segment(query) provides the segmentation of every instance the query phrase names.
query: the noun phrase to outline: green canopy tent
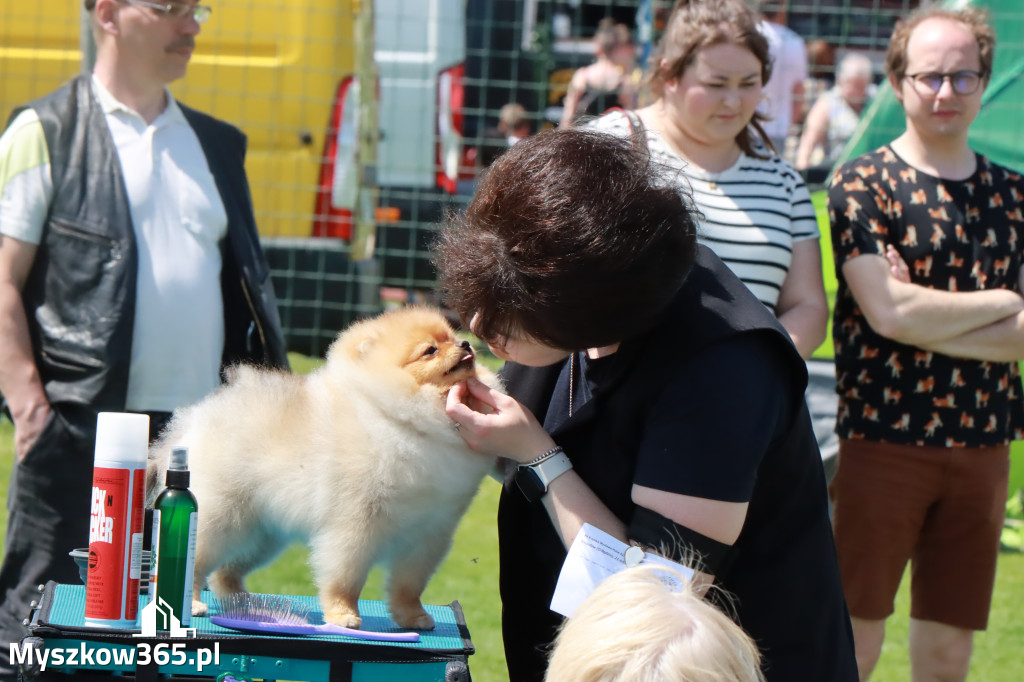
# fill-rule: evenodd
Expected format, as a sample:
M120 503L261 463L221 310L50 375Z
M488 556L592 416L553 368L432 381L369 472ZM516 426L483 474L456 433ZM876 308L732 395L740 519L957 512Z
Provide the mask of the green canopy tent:
M942 5L957 8L967 6L986 8L991 14L991 23L996 28L997 42L991 79L983 95L981 110L971 129L969 138L972 148L987 156L995 162L1024 172L1024 2L1020 0L948 0ZM844 151L840 163L877 148L899 136L905 129L903 110L886 79L864 115Z

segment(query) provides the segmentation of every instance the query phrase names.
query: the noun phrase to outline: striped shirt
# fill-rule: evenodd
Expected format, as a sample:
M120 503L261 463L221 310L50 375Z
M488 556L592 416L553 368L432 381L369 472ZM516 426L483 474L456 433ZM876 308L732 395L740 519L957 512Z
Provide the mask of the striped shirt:
M791 262L793 245L800 241L819 238L819 229L809 193L801 177L788 163L774 155L764 160L742 154L732 167L720 173L708 173L681 158L657 132L647 128L646 134L652 160L664 167L667 179L678 186L684 195L689 195L701 214L698 229L698 240L713 250L764 304L774 311ZM622 136L631 134L630 121L621 111L613 111L591 122L592 127Z

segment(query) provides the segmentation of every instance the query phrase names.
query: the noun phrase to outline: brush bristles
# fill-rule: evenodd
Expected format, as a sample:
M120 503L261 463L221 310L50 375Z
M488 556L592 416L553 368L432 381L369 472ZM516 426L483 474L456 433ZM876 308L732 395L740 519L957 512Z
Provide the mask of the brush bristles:
M255 622L267 622L297 625L307 623L309 607L303 604L294 602L286 596L255 593L232 593L218 598L220 616L231 619Z

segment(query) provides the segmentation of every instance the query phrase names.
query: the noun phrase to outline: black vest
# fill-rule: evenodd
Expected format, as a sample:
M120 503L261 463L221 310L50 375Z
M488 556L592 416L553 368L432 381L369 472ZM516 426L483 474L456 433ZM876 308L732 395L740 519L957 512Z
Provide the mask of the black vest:
M655 330L620 344L625 368L551 435L573 461L576 471L617 517L628 525L636 508L630 497L639 441L650 405L661 393L676 363L695 356L703 348L738 334L757 335L758 342L771 345L793 379L777 389L790 391L789 404L794 406L790 427L763 456L742 532L716 575L716 583L737 595L738 620L759 643L767 658L769 680L857 680L852 643L828 516L824 474L803 396L807 368L776 319L711 251L701 246L692 272ZM499 506L503 631L512 682L543 679L547 649L562 619L548 608L566 552L541 503L528 504L513 483L507 480ZM510 364L503 372L509 392L542 419L546 411L562 364L536 369ZM821 638L822 659L805 658L807 642ZM799 586L807 599L792 600L788 594ZM736 414L737 428L742 428L743 415Z
M23 294L36 363L50 403L84 405L96 411L124 409L131 350L138 264L135 237L120 162L101 107L92 94L91 76L83 75L31 104L43 126L49 154L54 193L40 243ZM222 291L225 315L224 364L245 361L288 367L281 326L266 261L261 251L244 172L245 137L237 128L184 106L180 106L201 144L228 217L227 237L222 245Z

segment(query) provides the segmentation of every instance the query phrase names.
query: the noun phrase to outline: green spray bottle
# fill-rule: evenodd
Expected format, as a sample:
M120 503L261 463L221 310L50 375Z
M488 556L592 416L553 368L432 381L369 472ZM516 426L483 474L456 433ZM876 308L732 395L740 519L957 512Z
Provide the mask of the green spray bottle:
M188 467L188 450L184 447L173 447L166 475L166 487L154 501L152 543L152 571L150 577L150 600L159 604L161 600L168 604L183 628L190 625L191 614L198 505L196 499L189 489L190 475ZM167 630L171 624L158 620L160 630Z

